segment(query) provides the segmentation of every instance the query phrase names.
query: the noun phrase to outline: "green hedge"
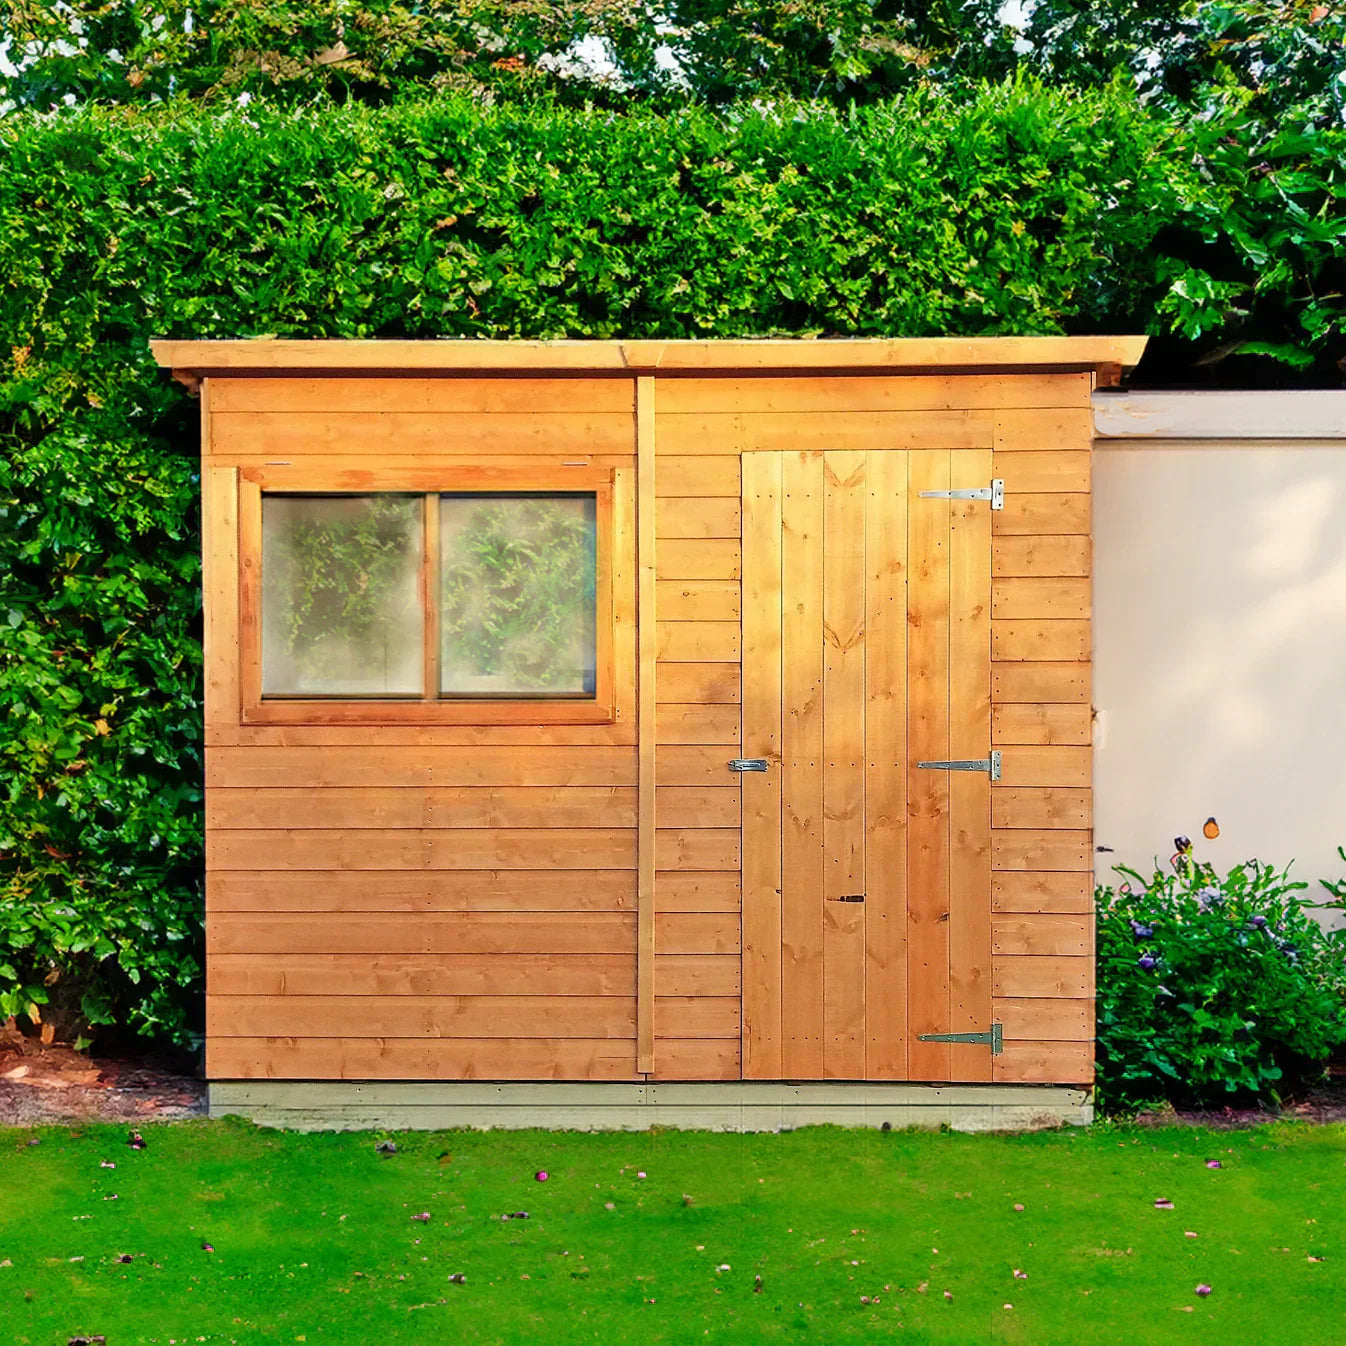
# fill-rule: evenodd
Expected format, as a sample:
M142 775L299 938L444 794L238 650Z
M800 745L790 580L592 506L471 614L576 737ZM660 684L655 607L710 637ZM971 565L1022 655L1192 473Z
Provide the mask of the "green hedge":
M1111 90L1075 96L1017 82L962 96L926 94L853 114L812 107L657 116L548 108L486 108L465 100L305 113L260 109L100 109L0 118L0 684L4 811L0 827L0 1014L39 1000L50 981L70 1012L184 1039L196 1021L201 901L199 598L196 553L196 407L150 360L149 337L691 337L1041 333L1145 328L1174 296L1173 277L1154 261L1161 235L1196 255L1248 166L1225 170L1185 133Z

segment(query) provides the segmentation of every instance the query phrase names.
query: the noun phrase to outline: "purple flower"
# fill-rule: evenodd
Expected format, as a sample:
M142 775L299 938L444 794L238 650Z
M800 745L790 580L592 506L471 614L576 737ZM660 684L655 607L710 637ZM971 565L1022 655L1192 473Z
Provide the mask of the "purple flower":
M1142 939L1148 938L1152 936L1154 932L1153 927L1147 924L1132 920L1131 927L1135 936Z
M1204 911L1212 906L1217 905L1223 901L1223 896L1217 888L1207 887L1198 891L1196 895L1200 909Z
M1195 1286L1195 1292L1198 1296L1203 1297L1209 1296L1212 1292L1212 1287L1208 1284L1202 1283Z
M1267 918L1261 914L1251 917L1249 924L1258 929L1264 928L1267 924Z
M1149 954L1144 954L1138 961L1141 968L1148 971L1157 965L1157 959Z

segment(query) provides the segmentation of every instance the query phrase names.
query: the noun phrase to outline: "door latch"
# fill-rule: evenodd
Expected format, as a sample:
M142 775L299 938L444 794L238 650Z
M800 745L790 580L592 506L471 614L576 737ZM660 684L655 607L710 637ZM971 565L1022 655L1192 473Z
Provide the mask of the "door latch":
M1003 1052L1003 1026L997 1022L992 1024L988 1031L980 1033L919 1034L918 1040L924 1042L933 1042L990 1046L993 1057Z
M1004 479L993 479L989 487L977 488L933 490L919 492L921 498L940 498L960 500L985 500L990 502L990 509L999 511L1004 509Z
M727 765L730 771L739 773L750 772L757 772L764 773L769 769L769 761L765 758L739 758L729 760Z
M991 752L987 759L918 761L917 766L923 769L933 769L954 771L985 772L993 782L1001 778L1001 753L997 750Z

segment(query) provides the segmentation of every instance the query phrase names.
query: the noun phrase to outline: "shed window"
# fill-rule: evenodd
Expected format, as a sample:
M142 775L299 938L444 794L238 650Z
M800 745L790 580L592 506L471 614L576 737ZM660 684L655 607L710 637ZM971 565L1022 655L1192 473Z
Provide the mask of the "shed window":
M594 722L611 718L611 474L581 489L523 489L528 474L493 473L490 489L315 490L313 475L278 471L252 474L241 498L240 543L245 722ZM284 489L294 479L304 489Z
M307 696L418 696L422 692L424 613L419 592L423 557L423 499L386 494L359 496L264 496L262 506L262 690L264 695Z
M439 498L439 631L441 696L594 696L596 683L597 528L594 494L503 495L459 494Z

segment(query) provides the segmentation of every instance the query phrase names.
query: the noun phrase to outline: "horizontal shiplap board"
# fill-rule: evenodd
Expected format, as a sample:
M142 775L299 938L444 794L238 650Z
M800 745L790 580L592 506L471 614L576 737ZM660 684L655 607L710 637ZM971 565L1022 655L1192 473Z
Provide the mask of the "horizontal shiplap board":
M1036 744L1040 745L1059 744L1079 746L1087 745L1091 742L1092 709L1086 704L1032 703L1011 703L992 706L992 741L995 746Z
M212 1079L280 1079L509 1080L624 1080L636 1078L635 1042L630 1039L503 1038L463 1039L329 1037L314 1039L288 1036L211 1038L207 1048L207 1075Z
M656 441L656 496L673 497L731 498L737 503L741 496L741 460L736 452L713 456L683 456L672 454Z
M1091 576L1092 540L1088 535L1065 535L1049 533L1044 535L994 537L992 545L992 573L995 578L1028 577L1044 579L1059 578L1081 578Z
M738 996L711 996L701 992L689 995L672 995L660 988L654 1000L654 1028L655 1038L739 1038L741 1030L740 1000Z
M656 707L656 739L659 744L731 744L739 739L741 731L741 711L737 702L717 703L688 703L660 702Z
M656 695L660 703L737 704L740 700L740 665L736 662L716 663L681 663L663 665L656 673Z
M1002 750L1000 788L1027 786L1053 786L1086 787L1091 784L1092 749L1085 747L1051 746L1017 746Z
M1084 788L1018 787L992 790L992 825L996 828L1088 828L1091 823L1091 790Z
M656 541L655 557L656 575L659 580L682 580L703 579L729 581L741 578L741 550L739 539L717 538L669 538Z
M1001 662L992 664L992 702L996 705L1011 703L1089 703L1091 691L1091 668L1087 662L1034 662Z
M656 438L662 452L680 455L720 455L735 452L768 451L991 448L993 433L991 415L984 411L867 412L842 410L805 412L701 413L656 413Z
M708 621L713 622L738 622L741 618L741 583L737 580L661 580L656 583L655 603L657 619L661 622Z
M1046 492L1005 496L1004 508L991 514L994 537L1033 535L1086 535L1090 533L1090 494L1076 492Z
M994 448L1003 451L1089 450L1093 439L1093 413L1091 408L1065 408L1009 410L996 413Z
M993 1066L993 1077L998 1083L1053 1083L1088 1084L1094 1079L1093 1042L1074 1042L1006 1041L1002 1055L997 1057Z
M738 869L730 870L708 871L661 872L656 875L655 896L656 910L668 912L739 912L741 908L741 884Z
M1088 997L1094 993L1094 960L1088 956L1031 955L998 957L993 960L992 988L994 996L1031 997Z
M1091 870L1030 871L998 870L992 875L992 911L1000 913L1054 913L1088 915L1093 912L1093 876Z
M661 786L724 786L739 788L739 776L728 769L728 761L737 756L737 747L729 744L713 745L670 744L657 746L656 755L656 778Z
M211 831L207 836L207 866L216 871L270 869L274 870L521 869L634 869L636 860L636 831L629 828L533 829L332 829Z
M740 863L740 832L738 828L709 828L697 826L682 828L660 826L656 830L656 866L661 871L679 872L690 871L738 871Z
M332 912L372 913L482 911L516 912L525 911L612 912L634 910L636 902L635 874L629 870L517 870L368 871L211 871L207 873L206 900L210 920L223 913L306 912L324 915Z
M1016 494L1064 492L1088 492L1091 480L1091 453L1086 449L1079 451L1064 450L1041 452L998 452L993 457L993 476L1003 481L1006 494Z
M636 754L633 748L600 746L566 747L545 745L528 747L412 748L374 746L332 747L220 747L206 754L206 786L319 788L325 786L558 786L562 785L617 786L636 784Z
M689 787L679 786L659 786L656 791L656 821L659 828L738 828L741 821L741 789L735 785L727 784Z
M739 538L741 529L741 507L739 499L731 497L709 497L692 494L686 497L659 497L655 512L656 534L658 539L689 538Z
M456 414L442 415L411 412L353 413L216 413L212 410L210 433L210 456L248 456L264 461L325 456L349 450L355 444L366 459L386 454L488 455L563 455L632 454L636 424L630 412Z
M633 745L638 741L634 722L591 725L410 725L371 724L243 725L218 722L206 725L206 747L352 747L394 749L504 747L523 749L546 746L579 747Z
M992 656L995 661L1065 662L1072 661L1089 662L1092 650L1090 622L1086 620L992 620Z
M322 788L280 787L212 788L206 795L206 821L210 829L284 829L339 828L356 830L410 828L554 828L635 827L636 795L635 787L375 787L347 786Z
M661 662L734 662L740 659L740 623L736 621L682 620L657 622L656 657Z
M541 994L434 995L384 994L370 996L348 995L335 1004L329 995L211 995L205 1004L208 1039L283 1035L301 1038L591 1038L631 1038L635 1036L635 996L557 996Z
M655 952L655 986L657 995L674 996L739 996L741 989L741 962L737 955L695 954L664 954Z
M1067 998L995 997L992 1009L995 1020L1002 1023L1005 1041L1025 1040L1030 1041L1093 1042L1093 1001L1087 997Z
M657 395L660 414L833 412L949 410L1001 408L1088 408L1091 376L1082 374L997 374L884 375L876 374L806 377L774 376L672 379L660 381Z
M207 927L207 950L212 953L290 953L429 954L483 953L490 954L572 953L619 954L635 952L635 914L602 912L550 912L487 911L416 913L328 913L318 922L308 913L223 912L213 917Z
M504 957L491 954L410 954L371 956L363 954L289 954L215 954L208 961L208 987L213 996L306 996L313 997L388 996L636 996L636 972L634 956L582 954L514 954ZM344 1022L346 1010L338 1003L328 1010L332 1022Z
M1091 610L1089 578L999 577L994 580L992 587L992 619L1088 619Z
M333 415L386 412L447 415L508 413L513 414L600 413L634 415L634 377L593 376L578 378L485 377L351 377L221 377L211 382L211 410L214 415L241 412L279 412Z
M739 1040L732 1038L665 1038L657 1041L655 1055L655 1079L662 1080L739 1080L741 1072Z
M658 951L671 954L685 953L727 954L740 952L740 918L737 913L688 913L658 912L656 916L656 933L655 946Z
M1076 956L1087 955L1091 949L1091 919L1086 916L1047 914L997 914L992 917L992 955L1061 955Z
M992 834L992 864L994 870L1019 871L1090 871L1092 867L1092 833L1086 830L1016 830L994 830Z

